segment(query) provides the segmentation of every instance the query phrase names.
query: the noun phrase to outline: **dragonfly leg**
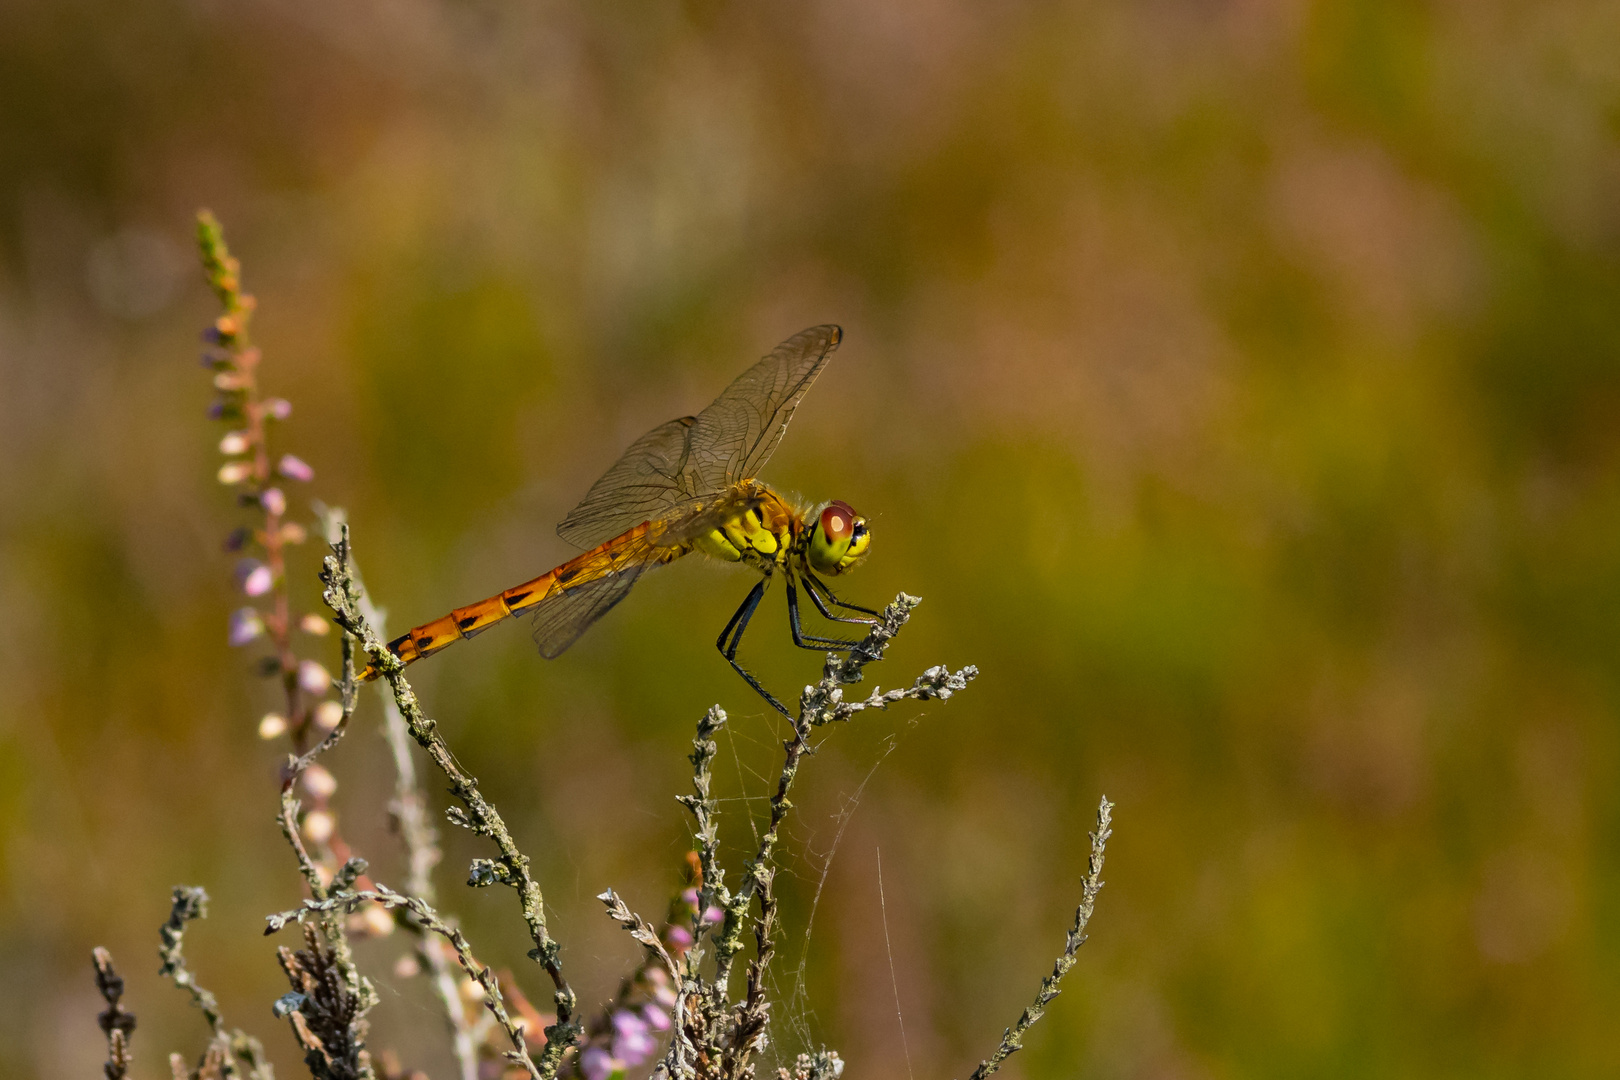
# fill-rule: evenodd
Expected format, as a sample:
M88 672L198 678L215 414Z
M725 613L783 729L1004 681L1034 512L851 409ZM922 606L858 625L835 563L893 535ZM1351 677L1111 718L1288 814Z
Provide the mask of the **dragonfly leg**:
M732 667L751 687L773 707L791 721L792 715L785 706L764 688L757 678L738 663L735 658L744 632L763 597L769 578L761 580L750 592L717 639L716 646Z
M802 632L796 589L790 576L786 582L790 628L795 644L802 648L821 651L829 650L848 651L865 655L860 649L860 642L807 635ZM807 584L807 589L814 598L814 593Z
M876 618L881 617L879 612L845 602L837 597L825 583L806 570L801 570L806 589L820 613L831 621L871 625L874 619L844 617L833 615L822 598L823 596L834 605L845 610L858 612Z

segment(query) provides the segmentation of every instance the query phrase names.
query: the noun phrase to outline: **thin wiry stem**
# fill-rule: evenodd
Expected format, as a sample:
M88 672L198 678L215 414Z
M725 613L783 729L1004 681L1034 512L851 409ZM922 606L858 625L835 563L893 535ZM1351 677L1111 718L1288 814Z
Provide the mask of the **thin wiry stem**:
M356 638L387 681L410 735L451 782L451 793L466 807L452 816L452 820L493 841L501 854L498 860L479 860L474 866L473 882L509 884L519 896L522 914L534 945L528 956L542 964L553 981L557 1023L546 1029L547 1040L539 1064L540 1075L548 1080L557 1074L564 1054L581 1039L582 1027L576 1014L577 1000L563 973L559 946L547 930L541 889L531 873L529 857L521 852L497 809L485 799L476 780L456 760L433 721L426 715L403 674L403 664L388 650L359 610L359 591L349 567L349 536L345 525L333 554L325 559L322 580L326 586L324 597L341 628Z
M352 911L368 902L375 902L391 909L408 910L421 926L448 942L463 970L483 988L486 1007L508 1035L513 1047L505 1056L515 1064L523 1066L533 1080L543 1080L544 1075L529 1051L523 1025L506 1010L498 976L493 968L479 963L474 956L470 945L460 930L450 925L429 905L420 899L397 892L378 882L371 889L352 891L334 891L325 898L305 900L299 907L268 916L266 934L273 934L291 923L302 922L311 915L327 915Z
M865 665L877 661L921 601L902 593L870 628L867 638L843 657L829 653L821 680L804 690L792 737L783 744L784 758L765 829L735 893L726 890L717 857L716 807L710 792L710 765L716 749L711 738L724 722L724 713L715 708L700 722L693 755L695 794L679 799L695 816L699 857L705 874L702 910L713 900L724 912L724 922L713 935L717 962L713 982L705 987L697 974L695 960L685 966L683 996L691 1014L689 1045L684 1033L673 1044L662 1071L676 1077L691 1075L739 1078L753 1076L752 1056L762 1046L769 1015L765 977L776 950L777 902L774 890L776 851L784 822L793 805L789 797L816 727L848 720L859 712L905 700L947 699L979 674L971 665L955 673L942 666L930 668L908 688L887 692L874 691L865 701L844 702L842 686L860 681ZM743 946L744 927L751 921L756 952L748 967L745 1000L731 1007L727 990L732 967ZM681 1071L688 1044L697 1070ZM750 910L757 896L759 908L750 920Z
M1096 830L1090 834L1091 848L1087 871L1083 879L1082 899L1076 911L1074 922L1068 933L1064 950L1055 961L1052 974L1044 979L1032 1005L1025 1009L1016 1023L1006 1031L996 1051L981 1063L971 1076L969 1080L985 1080L997 1071L1009 1056L1021 1049L1023 1036L1044 1014L1046 1007L1059 994L1059 983L1075 964L1077 951L1086 939L1085 930L1093 913L1096 896L1105 883L1101 879L1107 842L1111 836L1111 816L1114 805L1104 796L1099 804Z
M247 1080L273 1080L273 1069L264 1056L263 1048L258 1040L241 1031L227 1028L214 995L199 984L187 966L182 949L186 925L191 921L206 916L208 897L203 888L177 886L173 891L173 902L169 918L160 929L160 974L188 993L197 1007L201 1009L212 1033L221 1075L232 1080L243 1076L237 1066L238 1060L248 1066Z
M388 810L406 856L405 892L431 906L437 901L432 872L442 858L437 833L428 815L428 804L417 779L408 727L395 702L389 686L379 682L377 689L383 712L383 732L395 769L395 790ZM445 941L425 928L406 908L404 924L417 935L417 953L427 969L430 982L445 1011L451 1031L452 1045L461 1080L477 1080L478 1064L477 1041L455 977L455 959ZM379 636L386 638L385 617L366 595L361 574L351 555L348 567L358 595L358 611ZM328 544L340 542L346 517L341 509L316 505L317 513ZM354 639L346 635L345 642L351 645Z
M104 1067L104 1080L126 1080L130 1063L129 1041L136 1026L136 1017L121 1005L121 1000L124 990L124 981L114 968L110 951L97 946L93 951L93 961L96 973L96 986L109 1007L97 1016L99 1024L107 1039L108 1057Z

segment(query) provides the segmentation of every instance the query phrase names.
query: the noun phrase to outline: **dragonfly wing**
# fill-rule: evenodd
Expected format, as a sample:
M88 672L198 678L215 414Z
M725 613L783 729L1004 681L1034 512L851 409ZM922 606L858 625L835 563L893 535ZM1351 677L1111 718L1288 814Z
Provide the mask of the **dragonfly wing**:
M531 618L533 637L543 658L554 659L568 649L589 627L623 599L649 564L635 563L551 596L537 605Z
M715 505L741 480L755 477L776 448L797 405L841 340L842 330L831 324L805 330L784 342L738 378L699 415L670 421L645 434L601 477L557 529L564 541L589 549L645 521L674 524ZM693 530L670 528L665 535L685 536Z
M690 439L697 418L684 417L662 424L637 440L595 484L558 527L559 537L587 550L645 521L662 521L678 516L703 493L694 489L699 480L690 472Z
M710 491L721 492L739 481L757 476L779 443L798 404L841 341L842 329L835 325L821 325L795 334L737 378L716 400L696 417L689 441L687 469Z

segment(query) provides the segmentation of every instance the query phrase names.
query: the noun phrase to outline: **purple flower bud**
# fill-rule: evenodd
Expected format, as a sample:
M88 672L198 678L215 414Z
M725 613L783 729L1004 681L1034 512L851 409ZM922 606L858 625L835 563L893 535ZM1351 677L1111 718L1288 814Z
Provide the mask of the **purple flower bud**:
M300 661L298 668L298 683L301 689L312 695L321 695L331 689L332 683L331 677L324 667L315 661L307 659Z
M651 1029L660 1032L669 1030L672 1025L671 1018L656 1005L649 1003L643 1007L641 1014Z
M251 535L251 531L244 527L233 530L226 538L223 545L225 551L230 552L240 551L244 547Z
M282 455L276 470L283 476L296 481L307 482L312 480L314 476L313 468L299 458L290 454Z
M214 345L220 344L222 339L219 330L214 326L210 325L201 332L201 339L206 343Z
M614 1030L613 1055L629 1065L636 1065L647 1059L657 1049L657 1043L650 1033L646 1022L638 1013L628 1010L622 1010L613 1014L612 1021Z
M586 1080L607 1080L616 1071L622 1069L623 1065L613 1059L606 1049L599 1046L589 1046L580 1055L580 1069Z
M268 488L260 495L260 504L269 515L279 517L286 513L287 506L284 494L277 488Z
M239 561L236 571L238 582L243 592L249 596L259 596L269 592L273 585L273 574L268 566L254 559L244 559Z
M680 900L689 907L695 909L699 902L699 891L694 887L687 889L680 894Z
M290 402L281 398L271 398L264 401L263 406L266 416L278 420L284 420L288 418L292 410Z
M222 420L225 414L226 406L223 401L217 399L210 403L207 412L207 417L211 420Z
M666 943L678 950L684 950L690 947L693 942L692 934L685 927L678 925L671 925L666 929L665 936Z
M230 646L239 647L252 641L264 633L264 625L258 611L251 607L244 607L233 611L229 620L228 639Z

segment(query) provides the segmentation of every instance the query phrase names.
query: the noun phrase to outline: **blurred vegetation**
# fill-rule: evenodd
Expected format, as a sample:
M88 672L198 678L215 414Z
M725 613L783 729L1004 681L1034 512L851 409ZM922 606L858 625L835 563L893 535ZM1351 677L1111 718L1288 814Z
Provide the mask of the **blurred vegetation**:
M916 1074L963 1074L1027 1000L1072 911L1098 795L1119 803L1107 887L1071 984L1010 1068L1028 1076L1603 1076L1620 1072L1620 725L1620 9L1599 0L1253 0L1050 3L566 4L14 0L0 8L0 601L9 630L0 676L0 1073L21 1078L94 1074L103 1051L88 952L106 943L128 980L137 1076L162 1074L161 1049L201 1045L201 1024L147 964L173 883L205 884L215 900L188 953L227 1011L293 1071L292 1042L268 1014L279 980L259 917L296 899L296 879L272 820L278 752L253 732L274 693L225 642L232 556L196 335L212 311L186 242L196 206L220 213L257 297L266 389L295 403L282 444L315 465L319 496L350 510L372 588L399 628L544 571L567 553L552 526L633 436L706 403L745 364L805 325L842 322L847 341L798 416L766 478L811 499L842 497L874 519L874 553L849 592L879 602L903 588L926 600L879 682L937 662L981 666L975 693L912 724L899 715L840 731L807 778L786 920L802 926L842 824L806 951L809 1009L777 1017L785 1053L805 1028L867 1075L900 1075L891 952ZM675 805L693 722L715 700L734 714L731 796L759 800L772 725L710 645L748 583L717 568L661 571L559 662L541 663L517 627L415 668L424 700L533 852L583 1000L600 1000L635 956L590 898L611 884L636 908L658 909L676 884L685 838ZM349 839L387 868L383 747L362 732L331 759ZM397 941L363 955L385 984L374 1041L445 1075L431 998L388 976ZM769 607L744 649L771 686L797 687L816 674ZM474 940L521 955L521 935L494 897L456 896ZM881 849L890 950L877 905ZM471 852L451 847L445 889Z

